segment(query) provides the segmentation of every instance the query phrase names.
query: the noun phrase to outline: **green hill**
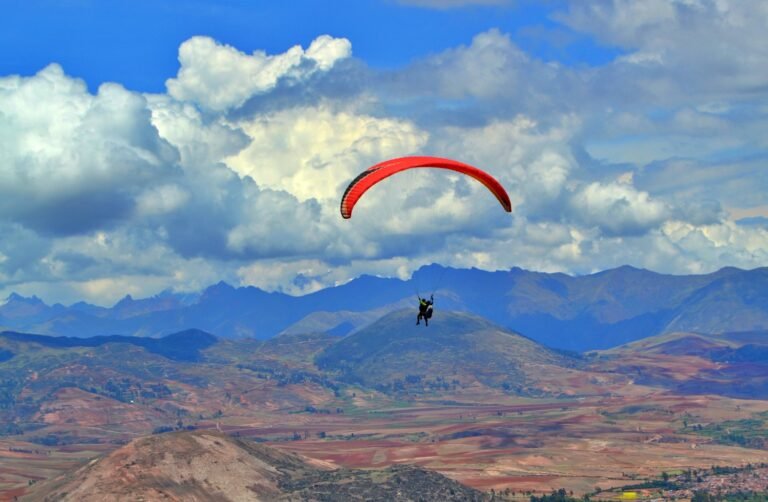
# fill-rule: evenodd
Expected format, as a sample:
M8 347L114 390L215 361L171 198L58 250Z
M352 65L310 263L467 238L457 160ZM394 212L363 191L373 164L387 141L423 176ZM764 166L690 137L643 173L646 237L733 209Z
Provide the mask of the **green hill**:
M531 392L540 371L551 365L572 367L578 364L578 359L549 349L529 339L495 325L481 318L465 313L440 311L428 326L416 325L413 310L400 310L387 315L365 328L343 339L319 353L315 360L321 369L339 372L341 379L386 391L391 390L447 390L458 385L481 384L523 394Z

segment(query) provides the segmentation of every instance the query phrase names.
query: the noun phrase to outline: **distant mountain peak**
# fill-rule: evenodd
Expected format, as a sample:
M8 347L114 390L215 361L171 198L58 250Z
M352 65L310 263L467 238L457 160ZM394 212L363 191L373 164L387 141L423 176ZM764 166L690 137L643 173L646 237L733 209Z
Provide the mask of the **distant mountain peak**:
M629 264L626 264L610 269L609 269L593 274L595 276L614 276L619 275L638 274L642 274L657 275L657 273L648 270L643 268L639 268Z
M439 264L437 263L429 263L431 264L424 265L420 267L419 267L418 271L425 270L435 269L440 270L448 268L451 268Z
M114 307L122 307L130 304L134 302L134 300L130 294L126 294L125 296L114 305Z
M43 301L35 295L28 297L23 296L13 291L5 300L2 304L17 303L22 303L30 305L44 305Z
M201 296L202 298L219 296L223 295L227 295L237 291L239 289L222 280L217 283L206 288L203 292Z
M723 274L724 273L738 273L743 272L746 270L733 266L726 266L717 270L716 274L717 273Z
M223 280L222 280L217 283L207 288L206 291L230 291L238 289Z

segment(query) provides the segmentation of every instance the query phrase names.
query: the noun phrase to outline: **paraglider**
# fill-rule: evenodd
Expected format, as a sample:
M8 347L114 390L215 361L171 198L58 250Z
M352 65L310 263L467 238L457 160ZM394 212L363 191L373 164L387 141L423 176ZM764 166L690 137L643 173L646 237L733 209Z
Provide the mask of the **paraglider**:
M424 156L415 156L387 160L370 167L355 178L346 189L342 197L340 207L342 217L347 219L351 218L353 209L361 197L372 187L388 177L413 168L436 168L449 170L470 176L484 185L497 199L506 212L511 212L512 208L509 196L503 187L496 179L486 172L473 166L454 160L445 158Z
M505 211L511 212L512 208L509 196L501 184L490 174L476 167L451 159L427 156L414 156L387 160L372 166L360 174L348 185L341 199L340 208L341 214L344 219L351 218L353 209L362 196L376 184L389 177L410 169L419 168L431 168L446 169L466 175L482 183L497 199ZM417 316L417 326L423 318L426 326L433 313L433 294L428 301L417 293L419 304L419 312Z
M417 325L419 325L421 319L424 319L426 325L428 328L428 320L432 317L434 300L431 294L429 300L422 298L417 294L419 301L419 312L417 316Z

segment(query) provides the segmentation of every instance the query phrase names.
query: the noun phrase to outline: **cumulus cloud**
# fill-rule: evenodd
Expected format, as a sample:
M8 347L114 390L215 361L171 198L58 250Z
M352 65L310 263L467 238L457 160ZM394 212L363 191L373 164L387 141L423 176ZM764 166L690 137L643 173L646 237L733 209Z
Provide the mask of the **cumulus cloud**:
M136 213L140 217L163 214L175 211L188 202L190 196L188 192L176 185L164 185L149 189L139 195L136 200Z
M288 191L302 201L312 198L337 200L347 183L365 168L384 159L418 151L426 142L429 134L405 119L380 118L363 113L344 110L334 110L330 105L319 105L314 107L298 107L239 120L237 124L250 138L250 145L225 160L227 164L243 176L250 176L261 186Z
M166 95L150 95L146 97L151 114L151 123L158 131L161 137L173 145L178 152L181 165L189 169L199 166L206 166L220 161L227 156L235 154L247 146L251 140L244 132L226 121L223 117L205 117L194 104L179 102Z
M42 237L17 223L0 222L0 231L3 237L0 241L0 283L9 283L13 284L25 282L31 276L39 275L44 272L40 262L49 252L52 244L49 240Z
M571 72L557 64L552 64L533 58L514 43L510 37L497 29L492 29L474 36L469 45L456 47L428 57L386 80L383 92L391 93L393 102L411 101L441 107L441 101L449 100L457 115L438 114L437 118L445 121L447 116L460 124L485 120L489 117L507 117L520 113L556 109L560 112L571 109L573 99L584 92L584 85L575 80ZM570 95L567 101L561 93L564 88L568 88ZM434 111L427 117L435 116Z
M726 207L742 209L764 205L763 195L768 189L768 178L761 173L767 157L755 157L728 161L698 161L694 159L672 159L652 163L640 170L634 178L639 188L673 199L682 205L718 204Z
M262 289L273 291L279 291L289 294L297 295L310 293L321 289L334 281L336 277L333 267L319 259L304 259L294 260L272 259L252 263L246 266L239 268L237 272L242 282L253 285ZM296 281L296 277L301 277L305 280Z
M0 172L0 224L5 225L5 235L15 239L0 249L0 275L5 281L28 282L53 281L73 283L65 289L47 289L77 291L74 283L106 285L109 277L139 278L156 275L182 288L192 277L169 276L165 270L182 269L199 260L247 260L279 255L318 253L332 240L321 217L321 206L309 196L303 202L284 190L262 188L232 172L221 160L245 148L253 139L221 117L204 118L195 107L164 96L144 96L113 84L104 84L95 95L89 93L82 81L66 76L60 67L53 65L30 78L10 77L0 79L0 143L3 168ZM319 44L310 51L324 68L328 48Z
M172 179L177 173L173 165L177 159L176 151L160 137L151 123L146 101L142 96L128 91L116 84L103 84L95 96L88 93L83 82L66 76L58 65L51 65L31 78L6 77L0 85L0 132L0 164L0 216L40 232L58 235L69 235L113 225L129 217L135 206L135 198L159 180Z
M320 205L313 199L298 204L295 198L285 196L284 192L265 190L249 200L243 209L253 214L253 217L243 217L240 222L227 233L227 249L237 254L262 258L281 256L321 254L328 242L330 229L326 226Z
M629 185L616 183L608 184L592 183L585 186L575 193L570 201L572 217L587 226L596 225L609 235L623 235L642 234L653 228L658 227L669 215L669 208L662 203L651 198L648 193L638 191Z
M765 20L768 15L768 5L760 0L748 0L737 2L713 0L654 0L642 2L627 0L606 1L571 2L567 11L555 17L577 30L588 33L604 43L627 49L628 54L606 70L618 80L623 74L641 76L638 87L660 101L681 100L685 97L699 99L705 96L711 98L744 99L765 85L765 75L755 69L768 65L768 53L762 40Z
M765 245L768 238L768 230L761 228L742 227L733 222L728 222L712 225L699 226L677 221L671 221L664 225L663 233L676 247L677 252L674 258L680 268L685 269L693 273L702 273L711 269L711 263L726 263L732 266L747 268L753 268L756 263L764 264L768 258Z
M432 142L435 149L455 158L462 159L487 171L498 178L509 192L514 208L515 215L522 215L532 219L557 219L563 200L578 164L568 145L569 141L579 128L578 121L569 116L562 117L558 124L544 127L527 116L519 115L510 119L493 121L482 127L448 127L437 131Z
M249 55L241 52L233 47L221 44L209 37L198 36L185 41L179 49L179 60L181 67L176 78L167 80L168 94L179 101L189 101L209 110L219 112L242 105L250 96L272 90L281 79L303 80L315 72L329 70L337 61L351 56L351 43L346 39L337 39L324 35L314 40L305 52L298 44L282 54L271 56L260 50Z
M473 96L484 98L506 94L509 89L519 89L525 86L524 70L530 63L529 57L512 43L510 39L497 30L491 30L474 37L470 46L447 51L430 59L426 65L419 68L425 79L438 77L439 90L447 97L454 98Z
M624 50L616 60L593 67L569 67L535 58L498 29L477 34L469 45L445 49L402 68L375 70L352 58L350 41L321 35L306 48L294 47L281 54L246 53L206 37L193 37L179 48L179 74L167 81L167 94L142 94L108 83L94 94L55 64L30 77L0 77L0 229L0 290L108 304L128 293L145 297L167 287L194 291L222 279L300 295L366 273L402 277L428 263L492 269L519 266L538 270L586 273L627 263L664 272L705 272L724 265L751 267L765 264L768 235L764 226L736 224L739 215L764 215L766 107L751 106L765 99L765 52L746 7L730 2L655 0L646 4L617 0L574 2L556 18L578 31ZM509 190L515 212L506 214L483 185L465 177L437 170L414 170L386 180L361 199L351 220L340 220L338 198L354 175L385 158L412 154L450 156L487 170ZM733 82L720 77L733 71ZM730 62L718 42L732 54Z

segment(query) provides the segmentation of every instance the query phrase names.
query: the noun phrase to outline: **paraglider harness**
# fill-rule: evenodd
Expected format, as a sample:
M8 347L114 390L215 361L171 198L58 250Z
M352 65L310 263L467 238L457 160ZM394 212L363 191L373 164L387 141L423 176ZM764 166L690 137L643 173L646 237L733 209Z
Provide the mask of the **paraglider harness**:
M427 327L428 325L428 320L432 317L433 309L433 295L431 295L429 300L424 299L417 295L419 299L419 312L417 316L417 325L420 324L420 320L423 318Z

